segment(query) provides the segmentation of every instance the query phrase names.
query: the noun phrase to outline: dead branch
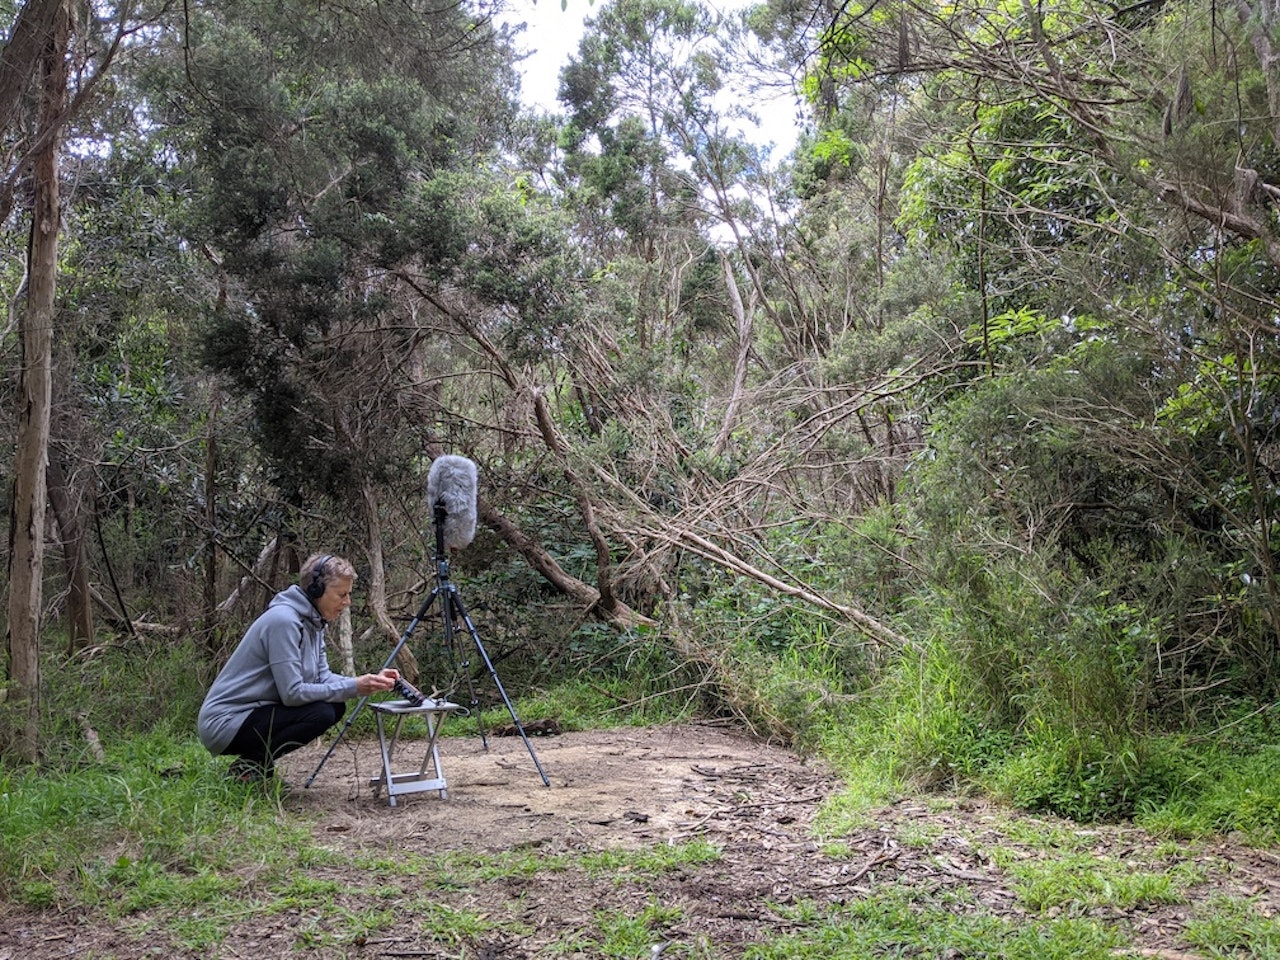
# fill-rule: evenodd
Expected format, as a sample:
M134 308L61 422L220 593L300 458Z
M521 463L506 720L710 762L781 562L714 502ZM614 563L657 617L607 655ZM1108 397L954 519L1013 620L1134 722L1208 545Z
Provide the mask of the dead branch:
M738 340L733 381L720 429L712 448L716 455L723 454L738 418L738 411L742 401L752 340L752 325L750 315L744 306L729 258L722 254L721 259L727 288L735 319Z
M87 711L82 710L77 712L76 719L88 747L97 762L102 763L106 760L105 750L96 731L89 722Z
M225 616L232 611L239 602L244 593L254 584L268 585L262 574L267 565L275 556L278 545L278 538L272 537L260 552L249 572L242 576L236 586L231 592L215 609L220 618Z

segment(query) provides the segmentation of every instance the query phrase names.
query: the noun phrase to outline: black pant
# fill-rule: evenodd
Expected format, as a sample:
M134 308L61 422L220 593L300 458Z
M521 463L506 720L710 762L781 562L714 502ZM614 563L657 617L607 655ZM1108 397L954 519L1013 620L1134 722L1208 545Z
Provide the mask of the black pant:
M267 774L273 773L275 760L309 743L338 723L345 713L346 703L316 702L292 708L281 704L268 705L257 708L247 717L231 742L226 752L254 765Z

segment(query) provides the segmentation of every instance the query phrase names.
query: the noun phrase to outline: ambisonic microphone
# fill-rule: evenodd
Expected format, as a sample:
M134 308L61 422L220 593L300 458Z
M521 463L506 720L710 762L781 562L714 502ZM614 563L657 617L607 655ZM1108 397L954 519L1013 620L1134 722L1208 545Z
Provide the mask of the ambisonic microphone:
M444 516L441 533L444 547L448 549L458 549L469 544L474 538L476 521L477 466L471 459L454 455L441 455L434 460L428 474L426 492L428 502L433 513L439 508L443 509Z

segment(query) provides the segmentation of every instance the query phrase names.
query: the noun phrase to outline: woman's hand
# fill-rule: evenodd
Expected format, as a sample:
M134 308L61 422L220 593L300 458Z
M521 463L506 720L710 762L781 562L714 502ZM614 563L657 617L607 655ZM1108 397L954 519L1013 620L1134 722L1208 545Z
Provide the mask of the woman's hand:
M399 675L395 669L387 669L378 673L362 675L356 678L356 691L358 696L366 696L376 692L390 691Z

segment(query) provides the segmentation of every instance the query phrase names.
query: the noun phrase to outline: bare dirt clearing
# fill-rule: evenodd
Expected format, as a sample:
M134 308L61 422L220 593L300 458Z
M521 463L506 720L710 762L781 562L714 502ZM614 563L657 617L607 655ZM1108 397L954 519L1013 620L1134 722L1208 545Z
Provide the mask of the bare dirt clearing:
M1224 843L1172 848L1131 827L1095 828L1013 814L988 804L953 798L903 801L876 813L869 824L827 846L811 830L818 807L840 784L824 767L718 727L688 726L567 733L530 741L553 785L545 787L521 739L491 737L485 752L477 736L448 736L440 746L449 799L426 793L400 798L397 809L374 797L369 780L380 772L376 741L340 745L309 789L297 789L281 801L282 817L311 824L317 843L349 857L441 864L430 876L404 870L373 880L367 872L323 862L306 868L307 877L330 886L330 909L283 905L251 878L241 915L216 950L186 951L165 932L173 921L139 913L116 925L88 914L36 913L0 907L0 960L214 956L220 958L324 957L511 958L616 956L607 929L618 917L644 918L654 944L668 943L664 957L738 958L750 947L804 930L797 905L813 904L817 914L894 889L935 908L975 910L1013 922L1044 916L1029 907L995 856L1041 860L1052 854L1025 838L1058 831L1090 855L1152 871L1185 861L1202 877L1179 904L1093 910L1088 915L1122 929L1133 943L1128 955L1177 959L1198 956L1182 939L1186 923L1220 895L1251 898L1262 916L1280 916L1280 855ZM681 860L652 871L623 856L609 869L608 852L662 850L700 840L720 851L714 858ZM327 746L321 743L288 758L285 774L299 787L316 767ZM484 874L438 856L460 854L459 863L525 856L530 863ZM410 740L396 769L421 762ZM945 943L931 956L959 956ZM646 944L634 956L651 956Z

